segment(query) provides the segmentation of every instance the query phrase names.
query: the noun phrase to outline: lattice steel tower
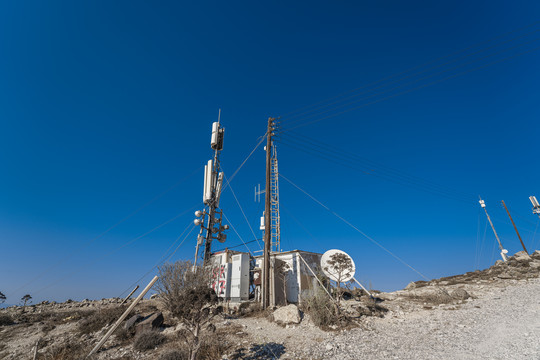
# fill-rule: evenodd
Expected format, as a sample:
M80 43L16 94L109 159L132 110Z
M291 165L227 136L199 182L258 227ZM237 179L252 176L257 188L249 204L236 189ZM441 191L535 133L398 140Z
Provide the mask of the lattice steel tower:
M270 188L271 192L270 196L271 202L271 252L281 252L280 241L280 223L279 200L279 178L278 165L277 150L275 145L273 142L272 146L271 169L271 179Z

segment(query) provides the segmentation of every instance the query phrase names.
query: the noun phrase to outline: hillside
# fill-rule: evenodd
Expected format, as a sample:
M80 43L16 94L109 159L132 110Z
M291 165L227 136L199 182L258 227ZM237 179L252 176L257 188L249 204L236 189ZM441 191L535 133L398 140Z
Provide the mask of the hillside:
M343 301L343 312L353 320L346 328L332 327L322 330L313 324L309 314L304 314L300 324L279 325L269 320L271 314L258 311L253 307L227 313L215 321L216 331L207 337L202 357L206 358L251 359L441 359L527 359L540 357L540 252L536 251L532 256L519 252L505 263L499 262L487 269L425 282L421 281L409 284L404 290L377 294L379 300L376 304L364 295ZM12 307L0 310L0 359L32 359L33 349L39 338L38 359L82 359L107 330L102 327L115 321L124 309L119 307L120 299L104 299L97 301L43 303L25 307ZM179 359L184 357L176 353L175 357L168 352L182 346L177 334L180 328L156 300L144 300L135 308L135 313L145 316L162 311L165 319L156 332L160 338L149 350L134 350L135 337L126 330L119 330L109 339L95 359Z

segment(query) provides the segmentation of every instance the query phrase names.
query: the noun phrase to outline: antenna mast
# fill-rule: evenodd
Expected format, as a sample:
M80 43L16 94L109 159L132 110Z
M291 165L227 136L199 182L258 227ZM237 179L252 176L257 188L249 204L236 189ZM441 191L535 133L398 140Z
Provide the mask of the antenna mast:
M200 225L200 231L197 240L194 265L196 265L199 257L199 247L204 244L204 264L207 264L211 256L211 245L214 238L220 242L224 242L227 236L222 232L230 227L227 225L222 225L222 212L219 208L219 204L223 181L223 174L220 167L220 154L223 147L224 128L220 124L220 120L221 108L218 114L218 121L213 123L212 128L211 143L211 147L214 151L213 159L209 160L205 166L204 177L203 202L206 206L203 212L199 210L195 212L196 219L194 221L194 225ZM205 235L202 234L206 231Z
M507 261L507 257L506 255L509 251L503 248L503 247L496 231L489 215L486 208L485 201L480 198L479 202L481 206L485 211L488 220L491 226L498 243L499 247L500 251L501 250L500 254L503 260L503 261Z

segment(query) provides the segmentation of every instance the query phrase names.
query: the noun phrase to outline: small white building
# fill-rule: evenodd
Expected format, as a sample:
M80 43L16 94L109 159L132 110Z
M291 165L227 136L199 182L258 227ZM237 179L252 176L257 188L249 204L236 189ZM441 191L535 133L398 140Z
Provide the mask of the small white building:
M309 294L318 286L317 281L314 275L321 273L320 266L320 261L322 254L298 250L286 251L288 252L272 253L270 256L270 266L271 270L270 285L271 290L270 305L283 305L287 303L300 303L303 296ZM256 266L259 270L262 266L263 256L255 256ZM305 266L307 262L309 267Z
M297 250L277 253L272 253L270 257L270 287L271 291L270 305L283 305L287 303L301 303L302 296L310 292L318 286L314 274L321 274L320 265L321 254ZM225 250L212 255L213 274L212 287L220 298L226 301L237 302L250 300L250 290L254 291L253 299L259 301L261 280L261 271L263 259L262 255L252 258L248 253Z

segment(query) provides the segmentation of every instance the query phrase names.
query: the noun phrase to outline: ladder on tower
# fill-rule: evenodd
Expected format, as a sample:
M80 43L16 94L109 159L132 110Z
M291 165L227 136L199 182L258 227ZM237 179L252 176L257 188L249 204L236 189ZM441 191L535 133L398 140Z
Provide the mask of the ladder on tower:
M278 167L277 150L275 145L272 146L271 171L271 179L270 183L271 197L271 252L281 252L280 241L280 223L279 200L279 176Z

